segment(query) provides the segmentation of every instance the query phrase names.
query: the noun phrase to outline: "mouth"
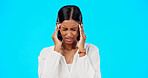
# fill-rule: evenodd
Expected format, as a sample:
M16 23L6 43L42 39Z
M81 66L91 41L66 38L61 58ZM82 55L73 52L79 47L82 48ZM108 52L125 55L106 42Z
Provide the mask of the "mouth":
M70 42L74 39L72 38L66 38L67 43L68 42Z

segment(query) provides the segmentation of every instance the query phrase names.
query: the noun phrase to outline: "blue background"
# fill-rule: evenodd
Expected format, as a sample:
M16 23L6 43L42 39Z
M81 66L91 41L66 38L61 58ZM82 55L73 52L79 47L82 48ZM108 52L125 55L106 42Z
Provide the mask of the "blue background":
M102 78L148 78L148 46L148 0L52 0L54 1L48 0L1 0L0 3L0 49L1 47L0 56L0 78L38 78L38 57L40 52L43 48L48 47L54 45L51 36L53 33L56 26L57 13L60 8L65 5L77 5L80 9L82 13L83 17L83 21L84 29L86 36L87 36L86 43L90 43L95 45L99 48L100 52L101 66L101 72Z

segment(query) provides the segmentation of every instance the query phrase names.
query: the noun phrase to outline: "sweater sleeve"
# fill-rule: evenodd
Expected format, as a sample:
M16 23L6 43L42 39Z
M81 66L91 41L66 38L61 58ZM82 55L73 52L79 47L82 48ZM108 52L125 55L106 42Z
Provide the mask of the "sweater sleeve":
M99 49L95 46L93 44L89 51L89 56L87 53L86 55L82 57L78 57L78 61L77 66L79 74L79 77L82 78L101 78L100 66L100 62Z
M39 78L58 78L57 72L58 74L58 69L59 61L61 57L61 53L59 53L55 51L50 50L46 48L42 49L38 58L38 64L39 62L38 68L38 72Z

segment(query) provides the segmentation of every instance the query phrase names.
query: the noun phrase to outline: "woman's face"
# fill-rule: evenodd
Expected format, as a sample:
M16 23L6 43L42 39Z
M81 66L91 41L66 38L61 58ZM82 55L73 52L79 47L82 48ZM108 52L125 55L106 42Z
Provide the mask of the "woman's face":
M78 29L79 25L76 21L72 20L65 20L61 23L60 30L61 34L63 38L63 42L67 44L71 44L76 41L78 34Z

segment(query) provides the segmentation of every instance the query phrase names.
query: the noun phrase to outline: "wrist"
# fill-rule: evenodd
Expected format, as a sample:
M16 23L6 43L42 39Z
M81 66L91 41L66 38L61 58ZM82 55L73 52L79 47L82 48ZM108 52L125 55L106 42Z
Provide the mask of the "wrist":
M80 50L79 51L78 54L79 52L79 57L82 57L86 55L86 50L84 49Z
M79 49L79 53L78 51L79 54L84 52L85 54L86 50L87 49Z
M86 52L82 52L84 53L80 53L79 56L80 57L82 57L86 55Z
M57 51L59 53L60 52L60 48L58 47L54 47L54 51Z

